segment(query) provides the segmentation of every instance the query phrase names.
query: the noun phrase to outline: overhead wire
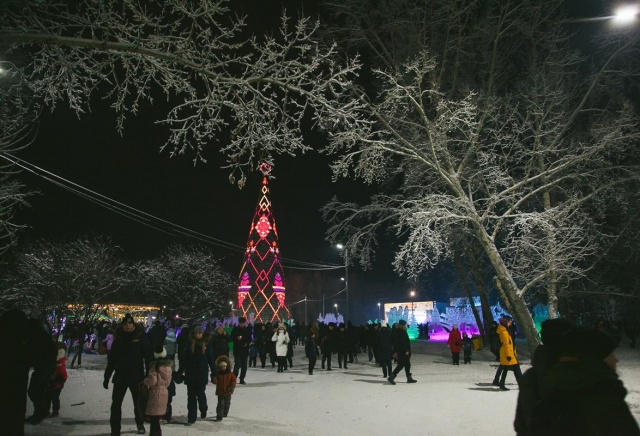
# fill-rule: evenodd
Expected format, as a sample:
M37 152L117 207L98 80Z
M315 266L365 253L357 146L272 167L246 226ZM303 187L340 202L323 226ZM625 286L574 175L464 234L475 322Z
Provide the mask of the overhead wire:
M171 236L182 235L202 242L239 252L245 252L246 248L188 228L140 210L92 190L20 158L14 156L6 152L0 152L0 156L12 164L36 176L91 202L122 216ZM318 262L311 262L281 257L279 260L300 266L283 265L283 268L301 270L315 270L319 271L341 269L345 266Z

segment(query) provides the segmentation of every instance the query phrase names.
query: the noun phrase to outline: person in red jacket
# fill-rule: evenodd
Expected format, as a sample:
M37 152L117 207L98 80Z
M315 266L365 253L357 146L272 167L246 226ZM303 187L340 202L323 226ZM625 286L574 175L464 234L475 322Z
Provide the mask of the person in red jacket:
M231 363L228 357L223 354L216 359L217 371L216 375L211 375L211 380L216 386L216 393L218 400L216 411L216 417L215 421L222 421L223 417L227 417L230 408L231 398L236 385L236 376L231 370Z
M452 356L453 365L459 365L459 355L462 349L462 337L457 324L453 324L453 328L449 335L447 343L450 348Z
M66 354L65 345L62 343L57 343L57 359L56 366L50 384L48 393L49 393L49 408L52 404L52 411L49 415L50 418L59 416L60 404L60 395L68 376L66 369Z

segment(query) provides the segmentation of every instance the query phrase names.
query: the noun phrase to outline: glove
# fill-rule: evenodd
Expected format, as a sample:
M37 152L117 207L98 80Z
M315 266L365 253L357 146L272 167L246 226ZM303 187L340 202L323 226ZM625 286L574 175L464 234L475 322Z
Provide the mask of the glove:
M109 387L109 379L104 379L103 384L104 389L108 389Z
M235 389L235 387L230 387L229 390L230 394L233 394Z
M509 363L512 359L512 357L511 356L507 356L507 360Z

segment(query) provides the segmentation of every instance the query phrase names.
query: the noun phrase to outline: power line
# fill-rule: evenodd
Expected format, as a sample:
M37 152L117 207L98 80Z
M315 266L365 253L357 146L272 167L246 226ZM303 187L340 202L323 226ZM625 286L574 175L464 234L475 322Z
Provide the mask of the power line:
M202 233L158 217L106 196L60 176L22 159L5 152L0 152L0 156L12 164L80 197L133 221L172 236L181 235L206 243L230 250L244 253L247 248ZM342 265L327 264L319 262L311 262L281 257L282 261L289 262L300 266L282 266L288 269L309 270L331 270L343 268Z

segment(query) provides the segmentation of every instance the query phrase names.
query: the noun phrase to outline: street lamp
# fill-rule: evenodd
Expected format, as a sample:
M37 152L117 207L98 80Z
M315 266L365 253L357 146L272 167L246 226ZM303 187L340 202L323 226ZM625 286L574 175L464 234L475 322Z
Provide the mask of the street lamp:
M336 320L338 316L338 305L339 304L335 303L334 304L336 315Z
M378 321L381 322L380 312L381 308L381 304L379 302L377 303L378 309Z
M344 250L345 262L345 275L344 279L345 283L346 302L345 313L345 319L349 320L349 297L348 278L348 274L349 258L348 251L347 247L342 244L337 244L336 247L340 250Z
M232 319L233 317L233 302L231 301L229 301L230 309L230 315Z
M625 25L629 24L635 21L639 15L640 9L637 5L629 5L621 8L617 10L613 16L613 21L618 24Z
M414 312L414 298L416 294L415 291L412 290L410 293L411 300L412 306L412 316L411 323L413 324L415 319Z

